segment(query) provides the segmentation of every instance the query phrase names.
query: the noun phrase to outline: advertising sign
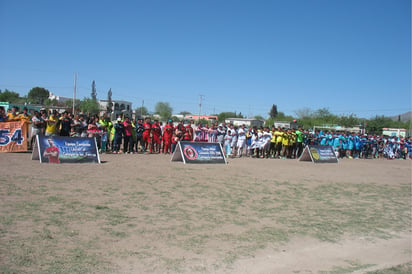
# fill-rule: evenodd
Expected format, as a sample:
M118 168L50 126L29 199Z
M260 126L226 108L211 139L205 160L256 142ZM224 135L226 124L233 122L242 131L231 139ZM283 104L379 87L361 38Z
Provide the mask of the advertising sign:
M172 157L172 161L183 161L186 165L186 163L193 164L214 164L221 163L225 164L227 163L220 143L194 142L179 142Z
M39 159L41 163L101 163L95 138L72 137L54 136L50 136L36 135L36 148L33 150L32 159L35 160Z
M24 121L14 121L10 122L0 122L0 152L25 152L28 150L27 145L28 127L28 123Z
M300 158L299 157L299 161L311 161L315 163L338 163L338 160L332 146L323 145L319 145L317 146L306 146Z

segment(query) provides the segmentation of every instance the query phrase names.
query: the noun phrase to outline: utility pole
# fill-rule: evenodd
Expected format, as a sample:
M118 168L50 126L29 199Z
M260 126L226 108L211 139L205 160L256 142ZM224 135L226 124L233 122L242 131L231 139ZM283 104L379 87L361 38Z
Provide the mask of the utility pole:
M76 98L77 82L77 73L75 73L74 78L74 86L73 101L73 110L72 112L74 116L75 113L75 102Z
M201 110L202 102L202 101L205 96L201 94L199 96L199 116L198 119L200 123Z
M142 104L140 112L140 118L143 119L143 115L142 114L143 112L144 100L142 100Z

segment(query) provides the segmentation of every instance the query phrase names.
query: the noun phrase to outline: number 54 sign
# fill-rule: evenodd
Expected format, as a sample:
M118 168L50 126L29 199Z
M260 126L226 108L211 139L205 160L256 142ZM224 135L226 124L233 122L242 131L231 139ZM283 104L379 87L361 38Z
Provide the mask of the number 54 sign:
M27 151L27 139L28 123L23 121L15 121L11 122L0 122L0 152L22 152Z

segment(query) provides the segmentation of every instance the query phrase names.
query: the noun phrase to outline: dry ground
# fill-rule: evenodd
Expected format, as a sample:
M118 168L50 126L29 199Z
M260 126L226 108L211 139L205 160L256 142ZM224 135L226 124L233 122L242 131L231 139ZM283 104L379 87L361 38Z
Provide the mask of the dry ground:
M228 165L187 165L170 161L170 155L102 155L102 164L75 164L53 165L32 161L27 153L0 154L1 173L0 178L0 273L280 273L366 273L398 266L395 273L408 273L411 269L411 160L343 160L336 164L315 164L293 160L253 159L230 159Z

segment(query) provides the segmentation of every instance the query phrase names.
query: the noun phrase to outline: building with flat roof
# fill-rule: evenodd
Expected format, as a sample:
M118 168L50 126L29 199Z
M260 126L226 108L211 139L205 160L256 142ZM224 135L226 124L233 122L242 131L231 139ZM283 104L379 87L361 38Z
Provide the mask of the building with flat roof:
M240 126L244 124L247 127L261 127L264 125L264 121L262 120L253 119L245 118L226 118L225 121L225 123L229 123L234 125L235 126Z
M120 100L112 100L111 104L111 111L112 109L111 118L113 119L119 116L127 116L131 118L133 113L132 106L132 102ZM98 102L100 106L100 110L101 114L103 113L107 113L108 106L109 102L108 100L98 100Z

